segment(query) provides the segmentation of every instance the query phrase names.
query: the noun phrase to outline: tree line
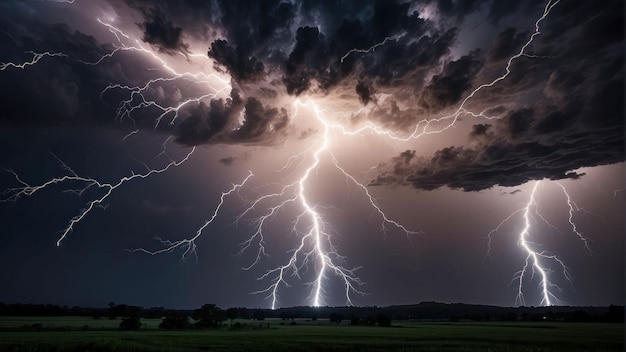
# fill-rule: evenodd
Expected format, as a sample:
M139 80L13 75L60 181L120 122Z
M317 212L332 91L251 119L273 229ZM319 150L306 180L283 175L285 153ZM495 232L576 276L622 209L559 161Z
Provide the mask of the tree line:
M540 307L502 307L482 305L456 304L449 304L433 302L424 302L420 304L382 307L293 307L274 310L230 307L224 310L214 304L206 304L194 310L180 310L157 307L148 308L111 302L106 308L72 307L47 304L8 304L0 303L0 316L87 316L96 319L116 319L121 318L120 329L127 330L141 329L141 319L161 319L160 328L166 330L205 329L217 329L225 326L231 329L240 328L240 323L233 324L235 319L248 319L261 322L267 318L278 319L285 321L291 320L294 325L296 319L305 319L315 321L321 318L336 324L348 322L352 325L374 325L383 327L391 326L391 320L443 321L552 321L575 322L624 322L624 306L614 305L607 307L572 307L562 306Z

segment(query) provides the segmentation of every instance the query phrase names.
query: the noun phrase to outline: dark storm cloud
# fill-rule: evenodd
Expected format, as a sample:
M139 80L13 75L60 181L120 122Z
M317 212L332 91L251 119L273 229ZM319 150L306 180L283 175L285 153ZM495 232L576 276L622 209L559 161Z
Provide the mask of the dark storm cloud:
M358 81L355 90L357 94L362 105L367 105L372 99L373 90L370 84L364 81Z
M439 10L448 16L452 16L461 19L465 16L478 10L479 10L482 5L490 2L486 0L440 0L436 2Z
M510 2L512 1L492 1L489 7L488 16L489 21L493 24L499 24L500 20L505 17L514 13L522 2L518 1Z
M379 168L383 171L372 181L370 185L399 184L406 184L422 190L431 190L443 187L468 191L478 191L498 185L511 187L525 183L531 180L575 178L583 175L573 171L583 166L595 166L621 162L625 160L623 129L618 124L607 123L592 130L572 127L584 119L583 115L577 116L558 111L539 113L531 109L526 108L511 112L503 119L491 124L475 124L469 135L470 139L477 143L475 147L452 146L439 150L431 157L416 157L414 151L406 151ZM615 115L620 112L606 112ZM619 86L611 87L619 91Z
M185 54L189 52L189 45L184 42L183 33L183 29L173 24L171 20L167 18L167 15L157 8L144 9L145 22L138 24L144 32L142 40L156 47L159 51L173 55L177 53L181 53Z
M624 90L623 67L623 4L617 1L605 3L570 2L555 10L542 25L542 32L528 49L529 57L522 57L511 65L511 75L495 86L478 94L472 104L488 106L497 103L521 101L522 106L502 105L484 111L489 116L499 116L499 120L476 124L468 135L469 146L453 145L439 150L431 156L418 156L408 151L380 166L380 172L371 185L406 184L421 190L429 190L446 187L468 191L476 191L496 186L515 186L532 180L574 178L583 176L573 171L580 168L616 163L625 161L623 105ZM425 87L421 103L424 108L433 106L444 109L465 96L469 87L476 87L478 81L488 82L501 74L502 64L524 44L529 35L518 29L506 28L496 36L485 57L485 64L476 75L473 82L468 82L471 75L445 74L447 67ZM441 84L440 76L461 80L448 85ZM508 12L493 6L490 11L505 16ZM524 101L532 101L532 105L524 106ZM519 5L526 11L530 5Z
M424 31L428 29L428 33L420 37L418 41L409 43L391 42L383 48L376 51L376 57L363 57L366 75L376 79L377 83L386 86L415 86L418 91L427 71L434 69L449 53L450 48L454 45L458 32L457 28L452 28L442 31L425 27Z
M224 133L225 127L233 124L236 120L243 109L244 102L237 90L233 90L230 97L226 99L212 99L208 106L202 102L189 110L189 115L178 127L176 139L180 144L191 145L202 144L207 143L221 133Z
M237 159L234 157L225 157L218 159L219 163L225 166L233 166Z
M294 39L289 33L289 28L296 16L296 5L279 0L248 1L236 0L218 0L217 5L219 13L218 21L224 30L227 39L236 45L237 49L248 54L261 51L279 43L269 43L273 39Z
M176 139L180 144L191 145L221 143L234 144L270 144L284 136L284 132L288 125L289 117L286 110L266 106L260 101L253 97L244 99L237 90L233 90L229 99L213 99L208 105L201 103L187 111L190 115L177 127Z
M353 98L365 104L375 99L376 87L381 85L395 89L409 83L417 97L426 82L421 82L430 70L434 70L448 53L458 31L454 28L440 29L418 17L417 12L412 12L410 3L395 1L368 1L357 4L349 1L329 2L306 1L293 3L276 0L202 2L198 1L162 2L147 0L112 1L112 6L120 13L128 9L122 4L130 6L140 18L136 22L142 32L142 40L161 52L171 55L189 52L188 38L208 40L206 52L219 70L229 73L241 95L242 105L228 106L226 102L204 102L195 107L186 107L189 121L182 121L176 134L179 142L189 145L219 141L269 143L276 139L277 131L286 129L287 113L283 106L274 106L281 94L331 94L333 89L350 89ZM63 82L67 88L50 87L49 91L62 93L68 97L56 97L50 103L59 102L59 107L80 106L76 110L57 113L63 116L81 115L86 105L77 102L89 102L101 88L114 81L132 85L150 78L142 63L125 55L118 55L96 69L88 65L80 68L78 62L64 62L72 71L79 70L72 78L60 77L54 82ZM80 38L81 34L64 25L63 34L48 30L49 25L34 22L32 28L42 27L41 33L15 50L16 54L26 48L46 50L58 47L60 51L78 54L77 60L93 61L98 56L90 53L108 53L113 47L102 46L92 37ZM110 90L102 97L107 109L97 109L100 115L111 114L123 92ZM389 39L386 44L367 54L348 55L342 63L341 58L352 49L365 48ZM234 122L239 111L250 110L250 121L239 128ZM137 124L149 123L148 111L134 111ZM163 85L165 98L173 100L176 94ZM7 48L16 45L10 36L6 36ZM44 94L25 87L22 91L35 91L37 98L44 98ZM164 95L150 88L145 92L158 96ZM12 98L23 109L29 105ZM86 85L81 81L87 76L90 84ZM207 122L207 115L217 120ZM379 116L386 116L387 112L379 111ZM38 47L34 42L47 44ZM102 104L90 103L94 108ZM55 47L54 42L64 43Z
M264 116L250 125L244 125L236 131L224 131L219 134L230 138L216 138L216 128L198 128L198 119L192 114L192 122L181 124L177 139L184 144L205 143L225 140L263 143L276 139L276 131L284 128L282 121L287 121L286 111L280 106L273 107L275 94L285 93L296 96L304 94L328 94L342 86L351 87L354 98L365 104L373 100L377 84L394 88L409 84L417 97L421 95L422 81L430 70L435 69L449 52L456 39L457 28L440 29L420 18L416 12L411 12L411 3L391 1L367 1L356 6L350 1L328 2L305 1L293 4L285 2L268 0L259 2L217 1L213 10L216 15L213 20L222 36L212 41L208 49L208 56L214 59L216 68L230 74L235 84L245 95L246 111L256 111L255 106L265 106L263 115L252 113L250 117ZM448 65L440 79L432 84L422 100L434 109L440 109L457 100L471 80L479 58L464 58ZM352 49L369 47L384 40L386 44L365 55L345 55ZM387 105L378 107L377 116L367 117L379 120L390 113ZM410 109L402 119L414 121L419 117ZM463 74L459 79L448 76L456 72ZM455 90L451 92L442 92L448 88ZM266 124L260 121L273 121Z
M241 125L236 130L232 132L230 137L236 142L244 143L261 142L270 134L276 135L281 133L287 127L289 120L287 112L284 108L278 109L277 108L264 106L261 101L253 97L249 97L245 105L245 111L244 120Z
M328 56L323 51L323 43L324 39L317 27L310 27L307 26L298 28L296 35L296 43L285 64L286 74L283 80L288 94L299 95L310 87L312 77L317 75L319 67L318 62Z
M366 1L356 5L350 1L328 2L302 1L294 4L270 0L257 2L217 1L218 24L222 29L224 38L219 38L211 43L209 54L239 82L256 81L270 71L278 76L288 94L297 95L314 90L328 91L345 80L352 80L359 61L358 55L349 56L342 62L340 58L352 49L371 46L389 37L398 36L390 42L391 47L402 37L405 41L390 48L384 46L376 50L376 62L366 62L367 76L384 80L389 84L391 79L400 79L418 68L406 68L407 64L419 64L422 69L427 65L435 65L448 49L454 32L433 30L428 36L426 30L431 30L416 13L410 13L410 4L396 1ZM388 57L394 57L395 65L390 68ZM411 42L416 38L420 39L420 43Z
M420 106L431 112L436 113L447 107L458 102L466 91L472 87L472 83L475 76L479 71L482 65L482 60L479 52L473 52L469 55L466 55L455 61L449 62L444 68L441 74L434 76L429 84L423 90L420 101Z
M211 47L208 52L208 56L214 59L218 65L218 70L220 65L224 66L228 72L232 75L234 79L240 82L245 81L254 81L263 77L264 75L264 64L255 57L253 56L248 56L241 50L236 50L234 47L230 46L226 40L217 40L211 44Z
M513 55L518 52L520 48L527 40L529 33L517 33L515 28L508 28L498 34L494 40L492 47L487 54L487 58L489 62L495 62L503 60L507 60Z
M92 61L97 54L111 51L113 47L98 43L94 37L73 29L66 24L60 23L49 24L37 21L27 4L17 4L13 2L2 2L0 6L0 44L2 51L0 62L27 62L34 59L33 53L62 53L63 56L45 56L38 62L35 70L28 66L24 69L10 68L0 72L0 86L4 88L0 97L1 114L0 121L18 124L42 123L56 123L67 121L74 123L89 119L108 119L115 110L102 105L99 100L99 93L110 79L107 74L93 69L82 62Z

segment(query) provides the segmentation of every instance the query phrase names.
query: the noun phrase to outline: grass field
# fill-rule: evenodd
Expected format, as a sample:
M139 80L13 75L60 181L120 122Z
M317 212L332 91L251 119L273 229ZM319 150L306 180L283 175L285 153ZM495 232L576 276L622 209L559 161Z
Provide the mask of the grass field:
M118 320L95 320L77 317L45 318L22 318L0 317L0 327L5 329L36 323L51 328L70 328L74 330L0 331L0 350L5 351L231 351L485 351L624 351L624 324L584 323L526 323L522 322L506 323L422 323L402 321L394 322L396 326L389 328L342 325L331 325L326 321L296 321L297 325L280 325L281 320L271 320L261 323L264 329L232 331L225 330L168 332L156 330L159 320L145 320L149 330L133 332L110 330L82 330L87 324L93 329L117 329ZM259 327L259 322L253 322L254 326ZM241 319L240 323L250 324Z

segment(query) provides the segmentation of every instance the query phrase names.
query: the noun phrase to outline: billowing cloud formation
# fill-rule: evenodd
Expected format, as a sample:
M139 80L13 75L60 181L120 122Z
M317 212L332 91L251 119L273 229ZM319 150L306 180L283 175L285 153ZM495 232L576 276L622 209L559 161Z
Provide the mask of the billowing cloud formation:
M614 2L594 8L588 4L581 5L568 4L547 24L540 41L533 46L534 60L522 60L512 66L512 74L495 89L478 98L488 104L489 100L507 102L516 99L522 102L519 107L509 108L501 119L482 124L476 124L468 136L469 146L455 145L439 150L429 157L416 156L410 149L380 166L380 174L370 183L374 185L391 184L407 184L422 190L430 190L445 186L470 191L486 189L496 185L511 186L522 184L530 180L574 178L580 176L575 170L584 166L594 166L625 161L623 105L624 86L623 71L623 33L616 29L624 27L620 4ZM496 36L492 47L487 54L488 63L501 61L509 58L524 39L514 29L508 28ZM562 25L567 22L582 24L575 30L567 31ZM531 100L527 100L530 94L538 94ZM573 41L564 44L563 38ZM451 89L441 89L445 92L452 93Z
M507 186L515 186L531 180L575 178L582 175L574 170L582 165L593 166L600 164L599 160L606 164L621 162L624 158L624 137L623 132L609 126L598 126L594 133L567 129L575 123L576 115L567 115L559 111L542 112L531 109L523 109L511 113L494 124L475 124L470 135L473 147L453 146L436 151L432 157L417 157L415 151L407 150L382 167L383 172L371 183L375 185L386 184L409 184L418 189L431 190L444 186L471 191L486 189L496 185ZM542 116L542 120L536 121L538 116Z
M143 11L146 18L140 25L144 32L143 41L155 46L158 50L172 55L178 52L183 54L188 52L189 45L184 42L182 32L183 32L182 27L174 26L171 20L166 19L166 15L158 9L150 8Z
M482 63L476 52L466 55L455 61L452 61L445 65L440 75L435 75L427 86L423 89L420 101L420 105L430 112L438 112L454 104L459 102L466 91L472 87L472 80L482 66Z
M215 69L230 75L232 88L228 98L213 96L185 106L171 132L182 145L214 144L218 143L266 145L309 135L291 126L289 98L303 97L342 99L365 107L361 113L352 117L351 123L372 122L399 135L410 133L420 123L452 114L475 88L503 74L509 59L526 43L546 5L543 1L529 0L512 3L488 0L466 1L395 0L341 1L234 0L161 2L150 0L112 0L104 2L120 14L135 9L133 27L143 35L139 38L155 50L173 57L190 54L190 43L202 43ZM407 184L421 190L449 187L472 191L499 185L513 186L533 179L575 177L572 169L624 161L623 80L623 2L616 0L597 2L560 1L541 25L541 32L521 57L511 63L509 77L473 96L463 108L498 119L478 120L466 140L456 141L427 157L408 151L382 163L372 185ZM47 73L3 72L0 83L14 87L0 98L7 112L1 119L19 123L19 115L39 116L41 120L62 121L109 116L115 112L116 92L107 92L100 101L100 89L115 80L134 85L151 77L146 65L121 55L97 70L81 61L93 61L88 52L109 53L112 47L68 26L36 22L28 5L13 0L0 4L0 20L8 28L29 28L18 35L0 35L5 60L23 58L26 50L55 50L70 55L62 64L42 64ZM146 91L178 104L181 87L163 84L163 91ZM138 111L134 122L141 127L153 126ZM28 104L35 97L44 107Z
M179 125L176 135L178 142L187 145L194 145L206 143L210 141L228 143L268 143L270 138L279 138L288 125L289 118L285 109L264 106L262 102L254 97L243 99L237 90L232 90L230 98L212 100L208 106L201 102L197 107L190 110L190 116Z

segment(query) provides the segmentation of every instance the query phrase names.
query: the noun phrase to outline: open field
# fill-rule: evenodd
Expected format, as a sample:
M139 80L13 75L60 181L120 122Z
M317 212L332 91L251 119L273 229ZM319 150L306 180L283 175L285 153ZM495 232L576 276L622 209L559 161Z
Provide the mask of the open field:
M14 317L8 316L0 316L0 329L25 328L34 324L40 324L42 328L46 329L61 330L79 330L83 329L102 330L118 330L121 319L117 318L113 319L104 318L96 319L88 317L74 316L44 317L28 317L18 316ZM159 319L142 319L141 322L148 330L157 330L161 320Z
M506 351L624 351L624 324L584 323L511 322L453 323L421 323L405 321L394 322L395 327L387 328L362 326L332 325L324 320L316 321L296 320L296 325L290 325L291 321L269 320L261 323L239 320L241 324L251 324L264 329L230 331L226 328L220 330L171 332L155 330L159 320L145 320L149 330L131 332L112 330L82 330L88 324L93 329L116 329L118 320L96 320L78 317L41 318L9 317L0 317L0 328L6 329L37 323L45 328L40 331L0 331L0 350L5 351L272 351ZM47 327L68 329L59 331L46 330Z

